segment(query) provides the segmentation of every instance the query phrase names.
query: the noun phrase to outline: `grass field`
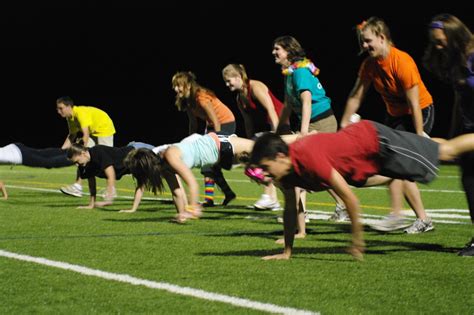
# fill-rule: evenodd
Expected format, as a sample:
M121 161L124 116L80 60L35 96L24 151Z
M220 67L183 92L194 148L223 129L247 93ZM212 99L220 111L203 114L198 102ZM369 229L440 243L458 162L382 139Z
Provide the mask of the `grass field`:
M442 166L440 178L428 186L420 186L425 204L435 222L435 230L421 235L406 235L401 232L381 233L365 228L367 251L363 262L354 261L345 251L350 239L348 224L327 221L335 206L327 193L309 194L307 206L312 219L305 239L295 241L294 255L290 261L262 261L261 257L283 250L274 241L282 235L282 225L275 221L280 212L258 211L248 208L261 194L262 188L250 182L239 168L225 174L238 196L229 206L207 209L202 218L180 225L169 222L175 211L168 193L158 196L148 195L136 213L118 213L118 210L130 208L135 185L129 175L117 183L119 197L113 206L91 210L80 210L75 207L88 204L88 197L78 198L62 195L57 188L74 181L75 167L51 170L22 167L0 166L0 178L7 184L9 199L0 201L0 314L220 314L297 313L346 314L474 314L474 259L456 256L457 251L472 237L472 229L456 166ZM389 212L386 188L354 190L361 200L364 220L377 220ZM105 181L98 179L98 185L103 186ZM219 192L216 201L223 200Z

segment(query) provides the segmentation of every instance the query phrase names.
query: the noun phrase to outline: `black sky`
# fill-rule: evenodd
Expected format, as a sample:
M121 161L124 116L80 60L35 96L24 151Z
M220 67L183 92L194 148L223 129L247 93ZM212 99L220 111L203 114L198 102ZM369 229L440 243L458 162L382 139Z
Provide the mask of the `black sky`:
M281 99L283 78L271 55L272 41L279 35L292 35L300 41L309 56L321 70L320 79L333 103L336 116L340 118L346 98L356 78L358 68L363 57L357 55L358 49L353 27L361 21L373 15L383 18L389 26L397 46L411 55L418 64L424 81L435 100L436 120L433 135L446 135L452 96L449 88L434 80L421 66L420 62L427 39L426 26L433 14L448 12L458 16L473 30L474 20L469 0L416 11L401 5L389 10L376 5L361 7L324 10L281 9L281 4L274 6L249 2L240 9L230 6L238 2L223 2L217 5L200 2L168 4L157 8L142 6L129 7L121 6L99 7L79 5L75 7L27 8L3 11L0 15L2 46L0 54L2 62L2 82L0 147L14 141L37 147L61 146L67 133L66 122L55 112L55 101L58 96L70 95L77 104L95 106L106 110L114 121L117 131L115 138L116 145L123 145L132 140L143 141L156 145L181 139L187 132L187 117L174 108L174 93L171 89L170 79L176 71L187 70L195 72L201 84L215 91L219 98L233 110L238 120L238 133L243 136L241 120L232 95L225 86L221 76L221 69L230 62L242 63L246 66L250 77L264 81ZM384 109L379 96L371 92L360 112L364 117L376 120L382 120Z

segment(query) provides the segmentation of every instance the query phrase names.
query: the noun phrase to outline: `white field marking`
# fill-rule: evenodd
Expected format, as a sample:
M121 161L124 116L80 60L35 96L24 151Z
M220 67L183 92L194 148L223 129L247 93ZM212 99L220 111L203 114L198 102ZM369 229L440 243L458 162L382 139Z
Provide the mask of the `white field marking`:
M22 186L14 185L6 185L7 188L12 188L17 189L28 190L45 192L54 193L61 193L59 189L53 189L39 188ZM169 201L173 199L167 198L161 198L147 197L143 197L142 200L166 201ZM117 199L127 199L132 200L135 198L131 196L118 196ZM89 195L90 194L86 192L82 193L85 195Z
M434 210L427 209L426 212L429 213L432 218L460 219L464 219L469 220L470 216L457 215L451 214L438 214L432 212L456 212L469 213L469 211L464 209L432 209ZM7 185L8 188L13 188L26 190L39 191L45 192L56 193L61 192L57 189L50 189L29 187L23 186L11 185ZM309 219L328 220L332 213L327 211L315 210L306 210L309 212L319 213L319 215L313 215L309 214ZM159 201L169 201L172 199L164 198L143 197L142 200ZM433 222L453 224L467 224L464 222L454 221L438 220L433 220ZM365 214L361 214L362 218L367 217L377 218L381 219L385 216L377 215ZM403 210L402 212L408 216L415 216L412 210ZM126 199L133 200L133 197L129 196L120 196L116 199ZM256 219L252 216L246 217L250 219ZM84 195L88 195L85 192Z
M296 314L300 315L319 314L311 311L280 306L272 304L259 302L241 298L225 295L187 287L183 287L163 282L157 282L149 280L137 278L126 274L118 274L67 263L58 261L55 261L40 257L36 257L14 253L2 250L0 250L0 256L4 257L48 266L71 271L85 275L126 283L134 285L138 285L154 289L163 290L168 292L202 299L212 301L220 302L239 307L247 308L271 313L284 314Z

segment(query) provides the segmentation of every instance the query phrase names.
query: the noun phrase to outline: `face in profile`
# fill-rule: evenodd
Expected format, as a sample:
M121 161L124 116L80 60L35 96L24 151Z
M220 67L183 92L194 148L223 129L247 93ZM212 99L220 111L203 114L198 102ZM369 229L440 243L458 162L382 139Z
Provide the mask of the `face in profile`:
M242 90L243 84L243 82L242 77L236 74L237 75L228 75L224 76L224 81L227 87L233 92Z

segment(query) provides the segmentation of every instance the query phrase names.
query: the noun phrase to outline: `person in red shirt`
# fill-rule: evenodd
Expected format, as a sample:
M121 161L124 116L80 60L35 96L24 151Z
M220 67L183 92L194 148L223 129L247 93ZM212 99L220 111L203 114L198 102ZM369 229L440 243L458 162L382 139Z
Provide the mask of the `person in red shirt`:
M395 130L373 121L363 120L334 133L325 133L310 135L288 145L277 135L269 133L258 138L253 148L249 163L252 168L261 168L265 178L272 178L285 195L284 228L285 249L283 253L264 257L264 259L289 259L292 253L295 230L295 223L297 207L294 187L299 187L312 191L333 189L345 202L352 224L352 245L347 251L361 261L364 250L363 232L359 219L360 208L358 199L349 186L363 187L389 183L394 179L399 179L427 183L436 178L438 170L439 161L449 161L463 153L474 151L474 134L468 134L450 140L425 138L409 132Z

